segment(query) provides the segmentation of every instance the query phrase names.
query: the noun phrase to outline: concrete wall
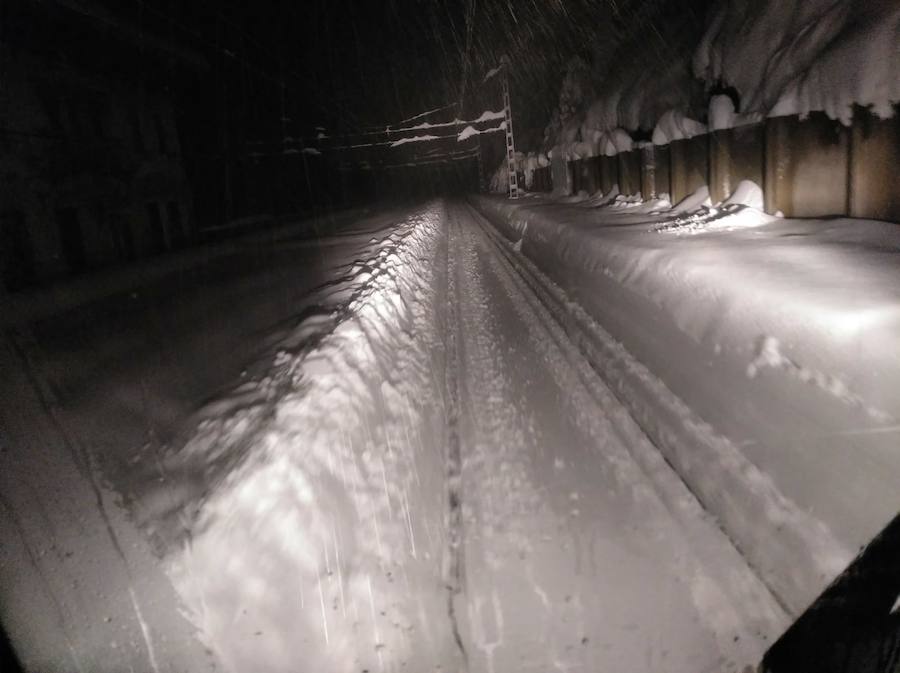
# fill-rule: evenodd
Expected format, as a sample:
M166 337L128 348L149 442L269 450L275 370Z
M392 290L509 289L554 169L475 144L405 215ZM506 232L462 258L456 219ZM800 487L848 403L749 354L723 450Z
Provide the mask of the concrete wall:
M741 180L751 180L764 189L766 210L771 213L780 212L789 217L813 217L843 215L900 222L900 172L896 168L900 154L900 113L884 121L863 108L856 108L852 127L847 127L817 112L802 120L797 117L771 118L762 123L713 132L662 146L650 146L616 155L570 162L580 188L592 193L598 188L607 194L616 184L622 194L631 195L641 192L645 199L657 194L669 194L672 202L676 203L704 185L708 185L713 203L727 199Z

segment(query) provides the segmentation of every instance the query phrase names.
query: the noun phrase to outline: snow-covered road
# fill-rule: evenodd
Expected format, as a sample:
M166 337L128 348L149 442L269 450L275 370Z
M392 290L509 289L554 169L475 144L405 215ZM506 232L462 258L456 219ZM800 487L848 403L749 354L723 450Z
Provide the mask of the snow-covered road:
M519 274L520 259L476 212L454 204L448 210L449 306L455 307L454 343L459 405L460 487L463 575L455 613L462 617L471 671L535 670L699 671L734 670L753 661L786 621L780 608L622 407Z
M248 315L242 339L194 335L191 356L202 371L230 347L246 347L252 326L271 325L259 338L261 356L246 374L173 431L167 449L127 447L135 468L128 474L111 459L116 447L98 446L106 403L82 402L80 424L68 422L66 390L53 417L105 464L104 480L92 478L84 493L95 496L128 556L124 578L139 625L117 656L157 671L219 669L231 671L567 671L668 672L737 671L755 662L789 622L787 614L600 378L549 309L548 282L472 208L463 202L437 201L412 212L381 218L332 243L331 269L309 276L291 328L265 308L254 318L252 293L227 292L231 311ZM78 626L69 605L41 626L47 634L56 618L69 643L63 648L78 663L102 662L113 629L99 612L92 627ZM189 628L162 624L181 610L213 658L176 644ZM140 551L133 521L161 558L166 581ZM93 385L112 391L125 370L105 371L98 363ZM72 357L37 333L44 357ZM128 419L117 417L107 440L127 438ZM151 396L172 383L151 379L136 387ZM153 609L141 611L141 582L170 591L144 588ZM96 567L100 554L90 547L83 552ZM158 307L156 319L166 324L168 309ZM222 356L229 372L239 361Z

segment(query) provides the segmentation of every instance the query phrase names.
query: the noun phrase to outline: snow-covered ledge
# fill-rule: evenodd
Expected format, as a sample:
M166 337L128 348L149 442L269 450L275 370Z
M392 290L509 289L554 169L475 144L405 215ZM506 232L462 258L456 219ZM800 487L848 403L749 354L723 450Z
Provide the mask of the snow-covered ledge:
M595 353L594 363L684 480L790 611L797 615L900 508L900 452L897 448L900 420L900 226L865 220L788 220L739 205L705 206L690 213L652 212L637 203L595 208L593 203L548 206L546 201L514 204L480 197L476 204L521 251L525 264L533 263L581 307L565 311L575 316L582 308L598 326L584 344Z

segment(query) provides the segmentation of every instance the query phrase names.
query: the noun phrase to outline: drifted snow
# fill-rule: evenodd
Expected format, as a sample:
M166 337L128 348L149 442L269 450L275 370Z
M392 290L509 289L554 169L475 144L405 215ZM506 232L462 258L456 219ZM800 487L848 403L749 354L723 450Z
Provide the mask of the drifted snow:
M705 132L703 125L692 120L707 117L711 131L757 122L768 116L806 115L818 110L849 125L854 105L869 107L879 118L891 117L900 98L900 9L892 2L859 3L852 0L768 0L750 5L744 0L716 0L699 44L695 48L672 47L663 66L643 44L618 57L611 68L600 68L601 77L580 59L572 60L560 85L559 102L545 130L543 149L557 148L569 160L598 154L601 135L620 127L630 132L653 129L653 143L661 145ZM713 91L720 86L734 87L740 107L736 110L728 95L711 95L708 101L692 92Z
M436 140L440 139L442 136L428 135L420 135L416 136L405 137L391 142L389 146L394 147L406 144Z
M900 508L895 485L900 478L895 439L900 409L900 343L900 296L896 257L900 248L900 231L895 224L855 220L789 220L760 213L758 188L747 183L734 203L711 206L705 188L669 212L596 205L595 198L573 205L537 199L520 203L483 199L478 202L502 226L510 226L522 252L552 278L635 357L663 381L668 393L645 391L647 373L635 364L606 364L615 349L601 350L595 362L608 370L617 393L771 587L792 610L802 610ZM673 392L685 405L646 411Z
M674 141L693 137L707 132L707 127L699 122L684 116L679 110L669 110L662 115L653 130L652 141L654 145L666 145Z

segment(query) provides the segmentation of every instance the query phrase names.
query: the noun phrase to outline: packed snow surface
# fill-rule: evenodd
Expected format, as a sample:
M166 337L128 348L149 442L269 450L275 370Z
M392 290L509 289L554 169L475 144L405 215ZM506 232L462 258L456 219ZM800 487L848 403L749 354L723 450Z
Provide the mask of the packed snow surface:
M39 386L0 416L11 449L0 453L2 488L15 516L3 513L4 539L20 539L23 546L3 547L16 560L56 544L61 552L34 557L45 576L62 578L58 587L29 574L27 563L0 564L4 610L34 610L28 625L11 619L13 641L32 654L51 641L39 664L67 658L66 670L97 670L99 653L114 652L122 670L209 670L324 671L468 670L474 673L531 670L737 670L756 662L790 618L762 571L752 566L641 427L640 420L595 368L596 349L603 349L611 366L638 365L524 255L465 203L440 202L320 228L319 237L274 236L229 248L197 278L188 268L130 280L113 296L27 303L3 354L5 385L28 391L28 374ZM783 342L758 353L754 382L797 365L815 377L825 369L804 361ZM102 524L111 521L127 558L124 571ZM35 395L56 390L50 426ZM67 466L57 431L67 436L81 467ZM645 217L643 205L629 201L619 217ZM63 600L61 613L37 596L43 589ZM541 224L522 226L526 253ZM42 532L41 516L60 523L57 533ZM641 369L647 387L663 390L654 375ZM90 503L93 492L102 494L102 511ZM25 444L29 431L52 428ZM653 231L657 241L683 239ZM79 523L66 518L76 502ZM26 353L30 370L14 358Z
M705 188L671 210L594 197L575 203L534 198L513 202L483 198L478 203L517 246L635 358L613 366L608 360L616 350L610 345L594 361L644 428L765 581L792 612L801 611L900 508L900 462L896 450L900 397L900 276L897 263L900 233L896 224L855 220L788 220L759 212L759 188L748 182L737 189L733 201L712 206ZM648 371L659 378L663 389L647 384ZM605 343L597 335L587 343Z

